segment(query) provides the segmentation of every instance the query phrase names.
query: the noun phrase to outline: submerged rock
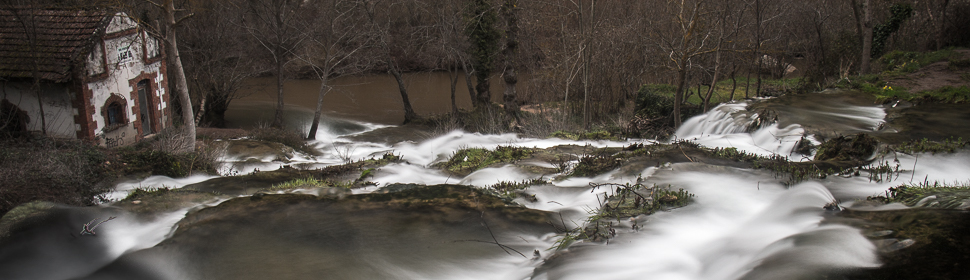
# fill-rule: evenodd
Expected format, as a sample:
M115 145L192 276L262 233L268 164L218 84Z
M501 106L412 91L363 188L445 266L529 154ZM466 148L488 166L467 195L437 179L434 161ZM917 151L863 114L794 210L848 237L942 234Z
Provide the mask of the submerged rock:
M302 179L311 179L323 182L329 182L333 185L340 185L348 187L354 187L369 184L366 179L375 169L393 162L402 162L401 157L391 154L386 154L380 157L338 165L329 166L319 169L307 170L294 168L287 166L276 170L256 172L245 175L221 177L215 178L202 182L185 186L184 189L215 193L225 195L251 195L260 191L269 190L275 186L290 181Z
M851 136L842 136L826 141L819 146L814 160L819 161L866 161L870 159L875 152L878 143L876 139L866 134L861 133Z
M313 174L309 171L290 168L282 168L277 170L271 171L256 172L246 175L221 177L215 178L198 183L185 186L183 189L214 193L226 195L250 195L264 189L268 189L274 185L296 179L313 177Z
M863 211L848 209L837 214L841 217L850 219L844 222L870 232L868 236L879 249L883 266L875 269L861 271L850 275L847 279L965 279L970 273L970 213L963 211L918 208L912 209L881 211Z
M295 153L294 149L280 143L265 141L246 139L232 140L227 141L229 144L225 155L231 158L235 158L239 161L244 161L251 160L262 161L265 159L275 161L289 162L290 159L294 157Z
M528 253L544 249L541 244L526 244L521 236L539 236L554 230L549 212L505 205L501 199L475 187L451 185L424 186L400 185L379 193L346 196L342 199L298 194L263 194L257 200L249 197L232 199L218 205L190 213L180 222L173 236L154 248L126 256L93 275L91 279L99 279L144 273L143 265L174 267L198 279L305 279L325 276L331 279L413 279L430 278L449 279L450 268L480 262L486 274L488 263L504 258L530 260Z
M55 203L43 201L34 201L20 205L4 214L0 220L0 238L7 237L15 227L20 226L21 223L44 215L49 210L56 206Z

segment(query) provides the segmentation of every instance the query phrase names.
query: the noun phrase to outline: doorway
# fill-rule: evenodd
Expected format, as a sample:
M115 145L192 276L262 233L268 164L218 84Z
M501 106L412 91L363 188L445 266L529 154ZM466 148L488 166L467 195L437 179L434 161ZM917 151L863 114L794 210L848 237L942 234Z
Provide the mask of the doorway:
M137 83L137 88L139 103L139 117L141 121L141 125L142 135L149 135L155 133L152 123L153 123L151 106L150 97L150 88L148 84L148 80L143 80Z

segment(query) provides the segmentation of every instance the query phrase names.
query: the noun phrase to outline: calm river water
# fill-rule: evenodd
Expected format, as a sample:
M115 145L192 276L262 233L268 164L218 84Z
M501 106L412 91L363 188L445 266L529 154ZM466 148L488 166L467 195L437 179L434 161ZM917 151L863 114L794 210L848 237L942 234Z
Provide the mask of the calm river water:
M399 124L403 121L404 111L397 83L391 75L385 74L340 77L330 81L333 87L324 100L324 112L329 116L382 124ZM272 77L248 79L239 94L244 97L232 102L225 116L232 127L249 127L261 121L269 122L273 116L277 102L276 79ZM404 73L410 101L416 113L424 116L451 112L451 81L448 73L444 72ZM284 86L284 102L286 106L285 116L288 124L303 127L307 115L312 115L317 103L320 83L318 80L287 80ZM456 90L456 103L459 108L466 109L471 108L471 101L463 75L459 75ZM493 78L490 84L493 101L500 103L504 85L499 78ZM521 82L527 79L520 77Z

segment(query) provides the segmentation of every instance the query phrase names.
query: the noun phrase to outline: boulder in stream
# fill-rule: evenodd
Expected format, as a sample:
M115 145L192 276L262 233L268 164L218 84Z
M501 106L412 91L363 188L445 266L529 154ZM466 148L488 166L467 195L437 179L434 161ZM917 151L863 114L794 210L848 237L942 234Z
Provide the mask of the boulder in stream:
M347 196L342 199L299 194L269 194L231 199L218 205L191 212L180 222L174 234L156 247L125 256L93 275L89 279L118 279L133 275L144 276L149 267L173 267L195 279L306 279L324 277L330 279L455 279L470 269L483 273L509 273L488 268L496 262L530 261L534 250L545 250L545 244L526 241L554 231L550 213L506 204L500 198L474 187L454 185L421 186L420 185L388 187L388 192ZM519 273L531 273L531 267Z
M814 160L819 161L867 161L875 153L878 142L876 139L863 133L850 136L842 136L826 141L819 146Z

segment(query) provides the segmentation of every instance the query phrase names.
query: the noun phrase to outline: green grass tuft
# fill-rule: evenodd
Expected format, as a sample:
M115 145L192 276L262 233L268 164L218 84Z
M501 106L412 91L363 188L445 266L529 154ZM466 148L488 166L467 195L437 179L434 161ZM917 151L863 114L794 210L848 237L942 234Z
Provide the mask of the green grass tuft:
M488 166L499 163L512 163L530 156L536 151L528 148L509 146L499 146L494 150L489 150L482 148L469 148L456 151L452 157L440 166L446 170L456 174L465 175Z

